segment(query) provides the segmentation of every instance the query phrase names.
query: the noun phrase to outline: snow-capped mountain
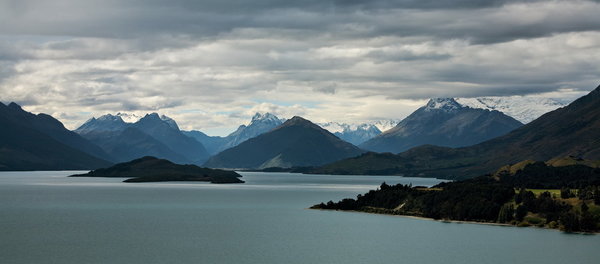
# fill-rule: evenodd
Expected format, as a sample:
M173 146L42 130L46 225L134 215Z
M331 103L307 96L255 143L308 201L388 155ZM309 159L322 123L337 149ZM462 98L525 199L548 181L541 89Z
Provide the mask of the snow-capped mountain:
M115 115L109 114L96 118L92 118L87 121L81 126L75 130L78 134L99 146L116 160L121 162L144 156L153 156L170 159L175 162L182 163L189 163L202 164L208 157L208 153L203 145L199 142L183 134L174 120L164 115L160 115L156 113L147 114L133 123L125 122L122 117L126 117L129 120L135 120L138 116L131 114L119 113Z
M247 140L269 131L274 128L280 125L285 121L270 113L256 113L252 118L251 123L247 125L242 125L235 131L227 136L228 140L223 149L234 147Z
M371 122L368 124L371 124L375 126L382 132L384 132L396 126L400 121L401 120L397 120L390 119L386 120L380 120Z
M115 115L121 117L122 120L127 123L134 123L140 120L140 119L144 117L133 113L124 113L120 112Z
M447 113L451 113L454 112L463 107L462 105L461 105L455 100L451 98L432 98L423 109L423 111L427 112L436 111L442 111Z
M85 134L93 132L116 131L125 129L128 125L128 123L124 122L120 115L116 115L107 114L96 118L93 117L85 122L85 123L75 130L76 133L81 134Z
M382 131L378 129L375 125L369 124L361 124L356 127L356 129L352 130L349 128L344 129L342 132L333 133L341 139L356 145L362 144L364 142L382 133Z
M356 156L364 152L357 147L340 139L308 120L295 116L276 128L244 142L239 145L223 151L209 159L204 166L222 168L258 168L281 167L310 166L316 166L349 157Z
M172 128L178 130L180 130L175 120L169 117L164 115L160 115L160 119L166 123Z
M389 152L398 153L417 146L426 144L451 147L458 147L472 145L504 134L522 125L519 121L500 112L462 106L452 98L434 98L400 122L397 126L359 145L363 149L380 152Z
M236 146L245 141L267 132L280 125L285 121L270 113L256 113L252 118L248 125L240 125L237 130L225 137L211 137L199 131L194 130L190 131L184 131L185 134L197 140L207 147L207 149L211 155Z
M380 134L384 131L388 130L394 127L399 121L393 120L380 120L367 123L351 124L334 122L320 123L318 125L332 133L342 139L355 145L358 145Z
M250 124L251 125L254 123L274 123L281 124L287 120L283 119L282 119L270 113L266 112L267 113L255 113L255 114L252 118Z
M500 111L516 119L525 124L530 122L546 113L567 105L571 102L571 100L554 98L535 97L515 96L508 97L492 97L470 98L457 98L455 99L460 105L475 108Z
M339 133L345 130L346 129L350 129L351 125L350 124L334 122L328 122L324 123L317 123L317 125L318 125L324 129L325 129L332 133Z

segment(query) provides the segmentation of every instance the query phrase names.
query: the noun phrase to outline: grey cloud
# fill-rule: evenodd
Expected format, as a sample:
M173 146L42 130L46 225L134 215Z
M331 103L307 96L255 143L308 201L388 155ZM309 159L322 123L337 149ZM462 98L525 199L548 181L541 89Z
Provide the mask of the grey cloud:
M1 84L3 80L7 78L16 74L16 72L14 69L13 64L12 62L4 61L0 58L0 84Z
M194 115L182 115L186 120L177 121L204 125L243 120L248 111L269 110L287 114L316 113L325 106L340 102L336 113L357 111L356 101L377 105L373 100L420 99L443 96L462 97L493 95L533 94L563 89L588 90L597 87L600 55L600 6L597 1L416 1L192 1L13 1L0 3L0 97L63 113L69 111L105 112L128 111L184 111L191 108L204 110L211 120L192 120Z
M520 38L530 38L550 35L554 33L593 30L600 28L600 20L596 15L599 8L590 1L490 1L483 0L443 1L303 1L275 1L271 0L249 1L64 1L14 1L3 8L4 12L0 11L0 32L7 34L40 34L111 38L135 38L162 35L181 34L204 38L241 28L275 28L309 30L316 34L332 34L338 38L358 38L391 35L399 36L424 35L442 38L466 38L478 43L502 42ZM539 21L527 21L534 16L540 16ZM506 8L507 4L520 4L515 8ZM510 14L528 7L525 13ZM586 4L589 8L572 9Z
M327 83L322 86L318 85L317 86L313 86L313 89L314 91L328 94L335 94L336 92L337 85L336 83L332 83L328 84Z
M378 62L401 61L428 60L445 60L453 57L449 54L434 53L418 54L408 51L398 51L388 52L379 50L371 52L367 56L372 58Z

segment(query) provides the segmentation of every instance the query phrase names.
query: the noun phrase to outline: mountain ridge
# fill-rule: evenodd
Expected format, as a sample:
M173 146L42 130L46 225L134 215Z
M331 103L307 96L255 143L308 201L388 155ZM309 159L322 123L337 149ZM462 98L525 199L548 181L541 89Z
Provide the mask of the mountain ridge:
M211 155L216 154L224 150L234 147L247 140L269 131L283 123L283 120L268 112L264 113L257 113L252 118L248 125L240 125L236 130L225 137L209 136L202 132L197 130L187 131L183 133L197 140L206 146L207 150Z
M567 105L574 100L541 97L530 97L518 96L502 97L498 96L496 97L459 98L454 99L461 105L473 108L496 110L501 112L516 119L524 124L528 123L546 113Z
M90 142L79 135L65 128L65 127L61 122L49 115L44 113L34 114L23 110L21 106L13 102L11 102L7 107L10 111L15 121L41 132L66 145L72 148L80 150L88 154L108 161L112 161L111 157L98 146Z
M91 118L74 131L78 133L85 138L94 142L117 159L117 161L122 162L148 155L157 156L162 158L166 158L175 162L186 164L192 163L199 164L203 163L208 157L208 153L201 143L187 136L179 130L177 123L173 119L166 116L155 113L149 113L142 117L134 123L127 123L122 118L125 114L119 113L115 115L109 114L103 115L97 118Z
M397 125L398 121L392 120L379 120L375 121L360 123L343 123L335 122L317 123L318 125L332 133L342 139L357 146L376 136L389 129Z
M246 141L235 147L226 150L212 157L205 165L209 167L224 168L247 168L251 169L273 167L312 166L343 158L353 156L363 152L359 148L338 138L323 128L303 118L295 116L272 130Z
M457 148L440 147L427 145L413 148L398 154L386 154L368 153L361 156L328 164L312 171L311 173L338 174L368 174L373 171L377 171L383 174L401 174L409 176L437 177L449 179L457 179L473 177L487 173L492 173L494 169L508 164L512 164L525 160L549 160L557 157L572 156L588 159L600 159L600 92L600 85L594 90L568 105L545 114L533 121L502 136L472 146Z
M112 163L90 153L101 149L68 130L57 120L46 114L40 114L36 115L25 111L17 104L13 102L8 105L0 104L0 152L0 170L55 170L96 168L109 165Z
M372 151L398 153L420 145L428 144L449 147L461 147L476 144L486 140L506 133L522 125L520 122L498 111L491 111L483 109L475 109L458 104L453 98L433 98L424 106L413 112L394 127L363 143L359 147Z

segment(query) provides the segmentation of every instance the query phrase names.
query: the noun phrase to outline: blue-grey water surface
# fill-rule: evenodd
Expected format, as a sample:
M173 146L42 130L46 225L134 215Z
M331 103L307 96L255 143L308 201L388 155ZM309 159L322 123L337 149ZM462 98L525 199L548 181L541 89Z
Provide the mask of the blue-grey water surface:
M382 182L431 186L440 181L434 179L370 176L333 176L278 173L242 173L247 184L221 185L202 183L121 183L121 179L99 178L70 178L64 177L77 172L0 172L0 263L293 263L545 263L600 263L600 235L567 234L552 230L471 224L448 223L392 216L345 212L310 210L305 208L320 202L351 197L375 188Z

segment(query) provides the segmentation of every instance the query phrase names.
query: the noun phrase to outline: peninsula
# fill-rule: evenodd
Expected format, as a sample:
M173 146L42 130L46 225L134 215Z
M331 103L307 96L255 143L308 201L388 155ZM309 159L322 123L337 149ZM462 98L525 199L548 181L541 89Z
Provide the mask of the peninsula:
M600 170L597 166L598 162L591 162L570 158L551 160L547 162L524 161L510 166L504 166L495 173L466 180L451 182L445 182L429 188L425 187L398 184L393 186L383 183L378 190L372 190L363 195L359 194L356 199L344 199L338 202L331 201L312 206L311 209L321 209L355 211L384 214L415 216L441 220L462 221L503 224L519 226L535 226L562 230L569 232L600 232Z

